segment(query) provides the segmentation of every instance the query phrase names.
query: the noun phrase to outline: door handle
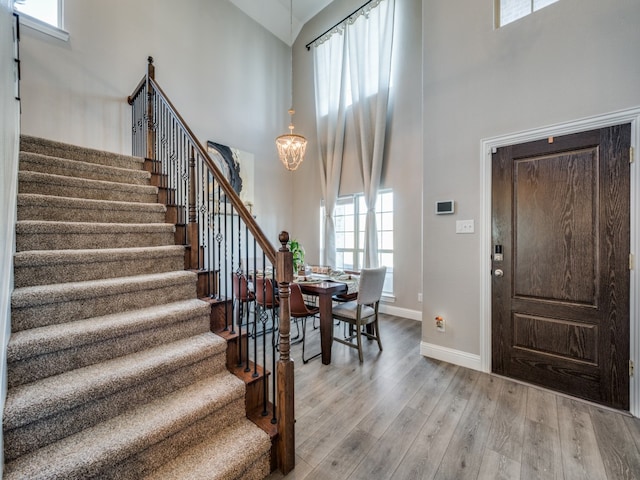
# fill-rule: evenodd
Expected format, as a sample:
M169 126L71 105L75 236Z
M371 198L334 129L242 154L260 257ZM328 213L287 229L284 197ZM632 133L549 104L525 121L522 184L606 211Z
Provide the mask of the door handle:
M502 269L495 269L494 272L494 276L499 277L503 277L504 275L504 273Z

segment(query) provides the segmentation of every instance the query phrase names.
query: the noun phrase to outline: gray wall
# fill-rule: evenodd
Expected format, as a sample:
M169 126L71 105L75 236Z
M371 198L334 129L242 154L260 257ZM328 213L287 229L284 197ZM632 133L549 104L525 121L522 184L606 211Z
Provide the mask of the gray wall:
M10 329L10 294L13 288L13 261L16 212L19 118L19 103L15 99L15 83L12 1L8 0L0 0L0 150L0 219L0 411L3 410L7 391L6 350ZM4 462L0 460L0 477ZM0 432L0 446L2 443L2 432Z
M640 105L640 58L635 50L640 43L640 3L636 0L564 0L498 30L493 29L493 1L397 0L397 52L387 162L382 185L396 191L396 301L391 305L409 317L422 310L424 342L476 355L480 353L481 235L455 235L456 219L475 219L477 233L481 206L480 141L485 139ZM286 131L289 96L289 49L225 0L183 2L179 7L167 0L92 2L67 0L66 28L72 33L69 44L34 33L23 32L23 132L120 152L129 152L129 110L124 100L143 74L146 55L156 57L157 78L202 140L212 139L256 154L256 215L271 239L284 227L303 242L310 264L319 259L319 205L318 158L315 133L312 54L303 47L312 38L362 4L361 0L337 0L304 26L294 45L294 98L296 131L309 139L307 159L297 172L287 172L278 164L272 138ZM434 216L433 205L439 199L456 199L458 210L455 216ZM446 316L447 333L437 334L432 324L435 315ZM358 172L348 171L348 191L358 191ZM417 295L422 292L424 303L418 303Z
M125 153L130 151L130 111L124 100L142 77L148 54L156 58L156 78L201 140L216 140L255 154L256 199L254 213L268 236L276 241L279 230L286 229L304 244L309 264L319 261L319 188L315 126L312 57L303 44L361 4L358 0L338 0L306 25L294 46L296 131L309 137L308 157L297 172L287 172L278 162L273 138L287 131L290 96L290 49L225 0L183 2L178 9L170 0L92 2L66 0L65 27L71 34L68 43L31 31L23 35L23 133ZM419 268L421 251L421 96L420 0L397 0L398 54L388 149L390 162L384 176L384 185L396 191L396 208L405 213L396 219L396 271L404 273L395 277L397 296L394 306L409 316L420 317L421 304L417 301L421 280ZM351 170L351 191L362 191L357 170Z
M421 293L422 231L422 155L421 24L421 0L396 0L392 90L386 150L385 168L383 172L382 187L394 189L394 258L395 266L394 285L395 301L384 306L390 312L420 320L422 306L417 297ZM318 262L321 188L319 181L319 157L316 139L313 66L313 52L305 49L305 44L363 4L363 0L336 0L304 26L294 46L294 104L297 113L294 121L297 131L309 139L306 158L302 166L294 173L294 222L297 236L306 248L309 263ZM358 193L364 191L359 168L353 157L347 152L342 175L341 194Z
M146 71L146 59L150 54L155 58L156 78L202 143L210 139L255 154L255 213L266 234L275 245L279 230L290 229L291 180L279 166L273 139L288 125L290 55L288 47L226 0L193 0L178 3L168 0L111 0L107 2L88 2L84 0L65 0L65 28L70 34L69 43L23 28L22 56L23 60L23 133L117 152L130 153L130 108L125 100ZM278 209L267 208L267 202L276 202Z
M472 0L423 0L424 68L424 240L425 244L423 269L424 287L423 342L473 354L480 354L481 257L491 253L480 251L481 239L477 229L481 211L480 140L640 106L640 27L640 2L633 0L562 0L531 15L497 30L493 30L493 2ZM456 199L459 211L453 216L434 216L432 206L437 199ZM476 219L476 235L455 235L456 219ZM433 317L443 314L447 325L445 334L436 333Z

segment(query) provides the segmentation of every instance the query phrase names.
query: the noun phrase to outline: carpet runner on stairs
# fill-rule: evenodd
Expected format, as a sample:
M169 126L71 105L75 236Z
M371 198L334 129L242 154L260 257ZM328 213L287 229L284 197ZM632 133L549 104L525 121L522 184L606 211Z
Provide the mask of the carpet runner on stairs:
M7 353L9 387L3 418L5 453L4 479L260 479L269 475L270 443L269 436L245 418L245 384L226 370L226 342L209 331L209 305L196 299L196 274L184 271L184 247L173 245L175 226L164 223L166 207L156 203L157 193L140 159L23 136L21 141L16 248L14 267L15 289L12 295L12 330Z

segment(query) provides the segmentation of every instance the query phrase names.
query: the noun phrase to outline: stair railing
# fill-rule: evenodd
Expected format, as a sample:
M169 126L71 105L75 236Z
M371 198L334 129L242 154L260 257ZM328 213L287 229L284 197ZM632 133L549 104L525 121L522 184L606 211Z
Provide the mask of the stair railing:
M287 245L289 237L286 231L278 236L281 247L276 251L234 189L155 80L153 58L149 57L146 73L127 101L132 107L132 154L145 158L145 166L152 174L152 183L159 187L159 201L167 205L167 222L176 224L176 242L185 245L185 267L198 274L198 297L212 304L211 329L236 340L235 371L250 377L258 377L270 367L271 389L265 377L260 389L246 397L247 409L258 403L261 417L270 417L270 423L278 427L275 439L277 467L285 474L294 468L295 459L294 440L294 386L293 363L290 357L290 326L289 285L293 279L293 259ZM267 315L267 305L256 303L256 296L265 299L268 295L257 295L254 286L260 276L271 279L278 289L279 311L276 316ZM244 292L237 279L247 283Z

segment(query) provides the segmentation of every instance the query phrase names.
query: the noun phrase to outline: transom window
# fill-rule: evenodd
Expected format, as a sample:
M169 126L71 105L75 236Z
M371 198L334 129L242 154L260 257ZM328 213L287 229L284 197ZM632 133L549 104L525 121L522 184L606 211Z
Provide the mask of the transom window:
M519 19L551 4L559 0L495 0L496 27L500 27Z
M359 271L363 266L365 235L366 206L363 193L339 197L334 212L334 217L336 236L336 269ZM376 205L376 217L378 232L379 265L387 266L387 270L383 293L393 295L393 194L393 190L381 190L378 194Z

